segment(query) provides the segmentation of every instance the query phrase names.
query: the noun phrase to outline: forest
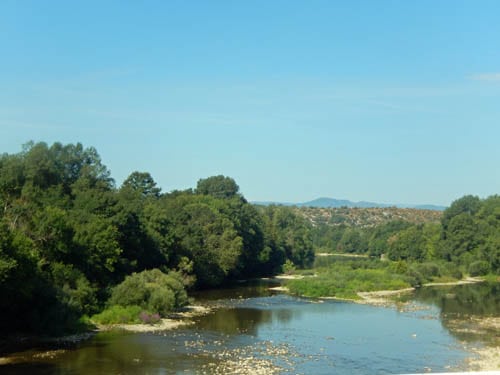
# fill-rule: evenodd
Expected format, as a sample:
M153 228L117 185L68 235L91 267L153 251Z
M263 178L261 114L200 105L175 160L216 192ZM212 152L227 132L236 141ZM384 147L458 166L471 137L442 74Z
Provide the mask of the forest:
M197 188L163 193L149 173L134 171L118 188L94 147L85 148L80 144L51 144L29 142L19 154L3 154L0 158L0 294L2 305L0 312L0 332L28 332L58 334L79 329L82 317L94 315L111 304L143 309L152 316L187 303L184 290L216 287L231 280L270 275L281 272L286 259L299 267L311 266L314 256L309 228L305 219L281 207L257 208L247 202L233 179L221 175L198 180Z
M469 194L454 201L436 220L435 215L426 215L415 212L407 212L407 220L395 219L372 225L374 216L380 220L380 213L388 215L387 209L373 211L345 209L353 220L345 220L345 212L338 212L325 221L314 226L311 230L315 252L346 255L350 254L358 257L317 257L314 269L314 276L288 282L287 286L293 294L311 297L332 297L352 299L360 299L359 292L405 289L411 287L420 287L429 283L444 283L455 282L465 277L481 277L493 281L500 281L500 196L496 195L483 199ZM312 215L309 209L308 215L313 219L318 215ZM311 274L301 270L302 275ZM425 215L428 219L422 220Z
M199 179L196 188L164 193L148 172L133 171L118 188L95 148L75 144L51 144L30 142L17 154L0 155L0 297L3 305L0 314L0 332L7 334L17 332L58 335L84 328L92 315L104 322L114 320L113 315L130 316L130 320L152 321L187 303L189 290L218 287L236 280L273 275L295 269L306 269L313 266L316 251L362 254L377 259L386 258L384 267L397 276L392 282L398 287L404 279L417 286L429 277L495 274L500 273L500 197L496 195L485 199L465 195L446 209L438 222L413 223L397 220L366 228L343 225L314 224L293 207L251 205L244 197L233 179L222 175ZM342 267L330 270L330 280L346 270ZM376 270L362 273L378 279L384 271Z
M399 219L387 221L378 225L365 226L347 225L343 222L337 222L336 217L332 217L329 223L321 223L312 229L313 242L317 251L363 254L378 258L382 257L391 261L400 261L422 263L443 262L451 264L463 272L473 274L496 273L500 272L500 196L496 195L483 199L469 194L454 201L440 216L439 220L425 220L421 222L413 222Z

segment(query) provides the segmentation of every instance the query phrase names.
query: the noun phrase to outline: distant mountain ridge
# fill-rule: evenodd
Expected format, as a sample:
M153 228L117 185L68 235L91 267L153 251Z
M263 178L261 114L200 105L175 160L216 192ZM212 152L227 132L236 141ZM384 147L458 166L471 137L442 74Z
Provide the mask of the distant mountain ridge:
M270 205L272 204L288 206L306 207L329 208L338 208L342 207L357 208L384 208L389 207L406 208L421 209L441 211L445 210L447 207L438 205L426 204L421 205L403 204L392 204L363 201L355 202L348 200L321 197L308 202L300 203L276 202L252 202L253 204L264 205Z

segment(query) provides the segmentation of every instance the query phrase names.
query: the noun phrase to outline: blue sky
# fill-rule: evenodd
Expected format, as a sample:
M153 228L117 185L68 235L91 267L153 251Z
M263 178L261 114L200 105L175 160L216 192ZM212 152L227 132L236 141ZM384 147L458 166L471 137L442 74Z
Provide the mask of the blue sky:
M485 197L500 191L500 1L313 1L31 1L0 1L0 152L17 153L28 140L94 145L119 185L132 171L149 171L164 191L194 187L198 179L220 173L235 178L247 199L300 202L323 196L380 202L447 204L467 193Z

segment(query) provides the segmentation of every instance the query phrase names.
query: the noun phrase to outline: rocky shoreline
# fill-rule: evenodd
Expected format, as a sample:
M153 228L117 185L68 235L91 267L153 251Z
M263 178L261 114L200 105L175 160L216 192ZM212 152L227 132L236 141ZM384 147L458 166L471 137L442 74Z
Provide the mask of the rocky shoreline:
M470 352L472 356L466 360L466 366L469 371L497 371L500 375L500 317L470 317L466 323L461 320L457 320L453 328L454 331L459 332L477 333L479 338L487 334L492 335L493 339L488 344L471 346L464 343L464 349ZM318 298L318 300L335 300L384 307L400 305L394 298L406 294L411 293L416 290L413 287L396 290L384 290L368 292L358 292L359 299L350 299L326 296ZM474 277L468 277L461 280L450 282L442 282L426 283L421 287L450 286L463 285L484 282L485 280ZM269 289L274 291L288 293L289 289L285 286L270 287ZM281 275L277 279L293 279L302 278L305 276Z

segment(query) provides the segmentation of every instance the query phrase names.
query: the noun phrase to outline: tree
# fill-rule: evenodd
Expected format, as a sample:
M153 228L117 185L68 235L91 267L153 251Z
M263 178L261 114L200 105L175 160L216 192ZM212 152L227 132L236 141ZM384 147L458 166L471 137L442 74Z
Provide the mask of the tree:
M389 241L388 255L391 260L410 260L423 261L425 256L425 240L422 233L422 225L413 225L395 234Z
M311 227L309 223L302 217L295 213L291 207L275 206L271 205L264 209L264 215L269 221L266 230L267 243L270 248L270 252L273 253L272 259L281 261L280 268L287 258L292 261L296 266L301 268L310 267L314 260L314 254L312 242ZM281 254L285 254L283 258Z
M409 227L411 224L407 222L399 220L394 220L385 224L377 226L373 231L369 239L368 248L370 255L375 256L379 256L387 252L388 246L388 239L392 237L395 234Z
M238 195L239 187L233 179L222 175L218 175L199 180L197 184L196 194L210 195L216 198L226 199L227 198L231 198Z
M448 226L452 218L463 213L472 216L476 214L479 210L481 206L481 200L477 196L467 195L454 201L443 213L441 222L443 227L444 233L445 235L448 228Z
M158 188L156 183L152 177L148 172L140 172L136 171L131 174L127 178L123 183L121 189L130 189L138 193L142 197L153 197L158 198L162 189Z
M338 241L337 249L342 252L349 253L354 253L363 254L367 252L368 248L368 244L362 232L355 228L347 228L344 232L339 242Z

